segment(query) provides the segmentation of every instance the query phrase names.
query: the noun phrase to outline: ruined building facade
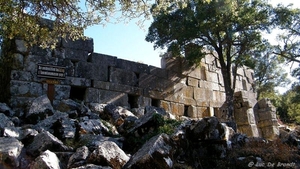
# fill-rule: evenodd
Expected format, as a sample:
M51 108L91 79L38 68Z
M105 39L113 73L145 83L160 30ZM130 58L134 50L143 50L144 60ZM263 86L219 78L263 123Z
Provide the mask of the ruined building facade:
M41 49L37 47L28 49L25 42L21 40L15 40L13 69L11 73L10 90L10 105L15 108L22 108L29 101L41 95L48 94L55 107L61 100L68 99L73 99L78 100L86 104L93 103L110 103L131 108L137 108L151 105L163 108L177 117L186 116L193 118L200 118L210 116L217 116L221 120L225 118L226 112L222 107L225 101L225 92L220 67L218 63L213 57L208 55L202 59L200 66L189 66L184 59L163 58L161 68L156 67L121 59L116 57L97 53L94 54L93 39L73 41L62 39L55 49ZM236 99L239 103L235 108L237 113L235 115L239 130L249 135L256 136L264 135L263 128L258 127L258 122L259 114L262 110L254 112L255 105L257 105L256 96L254 89L253 70L244 67L238 68L236 84ZM272 123L268 129L271 132L276 133Z

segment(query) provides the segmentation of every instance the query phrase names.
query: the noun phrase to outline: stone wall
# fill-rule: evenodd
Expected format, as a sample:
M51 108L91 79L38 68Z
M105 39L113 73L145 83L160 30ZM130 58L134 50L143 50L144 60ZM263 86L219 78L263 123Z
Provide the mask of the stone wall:
M11 73L10 90L11 96L10 105L16 109L22 110L26 104L35 98L44 94L48 94L52 85L54 107L58 105L61 100L68 99L74 99L86 104L93 103L110 103L131 108L136 108L151 105L163 108L177 117L186 116L197 119L209 116L215 116L222 120L226 121L226 109L224 109L225 95L224 85L219 64L212 56L208 55L203 59L199 66L190 66L183 58L162 58L161 68L121 59L116 57L93 52L93 39L73 41L62 39L55 49L42 49L35 47L30 49L26 47L26 43L21 40L15 40L14 62L13 69ZM254 90L253 70L243 67L238 69L236 84L236 102L239 104L235 106L236 112L235 117L240 131L251 136L257 136L263 133L267 130L272 130L271 124L258 115L259 119L258 124L254 116L253 107L256 103L256 94ZM38 64L55 65L65 67L65 78L59 79L52 79L42 78L37 75ZM259 112L265 110L265 107L259 106Z

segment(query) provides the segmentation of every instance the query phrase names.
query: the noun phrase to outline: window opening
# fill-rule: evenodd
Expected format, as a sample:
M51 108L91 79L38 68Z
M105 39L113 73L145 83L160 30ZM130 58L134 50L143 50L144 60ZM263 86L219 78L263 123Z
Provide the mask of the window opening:
M86 91L86 87L75 86L71 86L70 95L70 99L75 100L83 101L84 99L84 98Z

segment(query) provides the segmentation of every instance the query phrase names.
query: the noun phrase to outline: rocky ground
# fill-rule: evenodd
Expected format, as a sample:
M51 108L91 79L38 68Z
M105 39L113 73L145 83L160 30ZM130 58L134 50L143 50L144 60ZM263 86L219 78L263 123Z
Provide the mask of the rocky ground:
M129 110L125 108L109 104L92 103L87 105L71 100L63 100L57 107L53 108L47 96L41 96L30 103L21 111L14 111L4 103L0 103L0 169L40 169L44 168L59 169L83 169L87 168L94 169L125 169L129 168L136 169L164 169L173 168L178 169L205 168L300 168L300 126L293 130L281 129L281 136L276 140L270 141L259 138L250 138L243 134L235 133L233 129L219 122L217 118L213 117L196 120L185 118L177 120L170 114L160 108L148 106Z

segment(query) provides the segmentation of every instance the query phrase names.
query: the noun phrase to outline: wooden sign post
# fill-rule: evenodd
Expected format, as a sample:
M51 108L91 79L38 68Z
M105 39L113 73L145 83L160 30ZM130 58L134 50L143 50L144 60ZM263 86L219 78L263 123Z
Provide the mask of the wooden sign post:
M43 82L46 82L48 85L47 91L47 95L52 104L55 97L55 84L59 84L59 80L57 79L65 79L65 67L52 65L38 64L37 75L39 77L44 78L48 78Z

